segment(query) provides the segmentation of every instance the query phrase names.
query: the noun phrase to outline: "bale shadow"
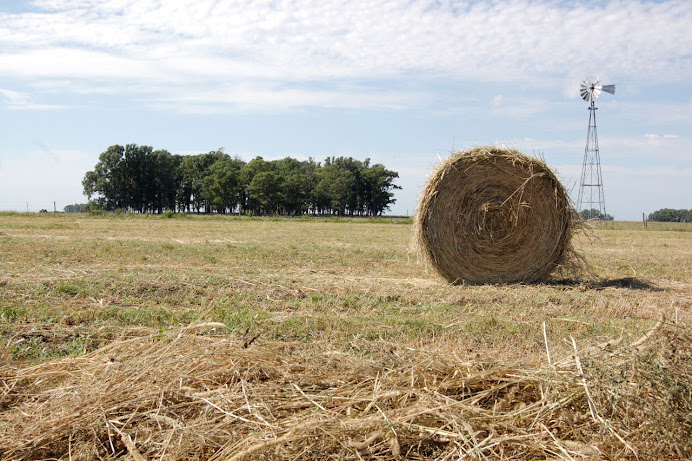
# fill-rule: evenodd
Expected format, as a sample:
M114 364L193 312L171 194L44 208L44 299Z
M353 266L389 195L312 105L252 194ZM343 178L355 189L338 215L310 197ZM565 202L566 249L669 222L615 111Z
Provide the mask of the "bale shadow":
M600 290L607 288L619 288L636 290L659 292L665 290L647 282L633 277L620 278L593 280L562 279L551 280L543 283L547 285L570 287L582 287L587 289Z

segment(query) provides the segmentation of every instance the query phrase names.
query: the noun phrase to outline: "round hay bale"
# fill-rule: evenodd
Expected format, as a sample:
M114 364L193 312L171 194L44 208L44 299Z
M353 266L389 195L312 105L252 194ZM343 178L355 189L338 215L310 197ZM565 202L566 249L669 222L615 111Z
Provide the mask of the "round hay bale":
M534 282L543 280L554 270L570 260L573 254L570 242L573 228L573 214L567 194L558 179L543 162L529 157L518 151L497 147L481 147L454 154L440 165L430 178L420 198L416 219L416 233L419 247L435 269L450 282L472 284Z

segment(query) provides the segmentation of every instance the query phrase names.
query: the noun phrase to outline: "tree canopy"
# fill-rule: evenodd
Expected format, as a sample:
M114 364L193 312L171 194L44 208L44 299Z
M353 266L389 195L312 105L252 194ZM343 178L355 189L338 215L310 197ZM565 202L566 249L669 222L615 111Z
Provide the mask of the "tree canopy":
M71 204L64 207L63 211L66 213L81 213L85 212L89 210L89 208L88 204L81 204L75 203L77 204Z
M280 160L266 161L260 156L247 162L227 154L221 149L207 153L187 156L173 155L165 150L155 150L151 147L129 144L124 146L114 145L101 154L93 170L86 173L82 183L84 192L95 207L109 211L126 209L141 213L171 211L206 213L226 213L300 215L305 214L379 216L394 203L393 190L401 188L394 183L399 173L387 169L381 164L371 164L369 159L361 161L348 157L327 157L323 164L312 159L301 161L288 157Z
M612 215L606 213L606 214L601 213L601 211L596 209L585 209L579 212L582 219L587 220L592 219L609 221L613 221L614 219Z
M692 209L688 210L684 209L677 209L663 208L649 214L648 220L652 221L669 222L692 222Z

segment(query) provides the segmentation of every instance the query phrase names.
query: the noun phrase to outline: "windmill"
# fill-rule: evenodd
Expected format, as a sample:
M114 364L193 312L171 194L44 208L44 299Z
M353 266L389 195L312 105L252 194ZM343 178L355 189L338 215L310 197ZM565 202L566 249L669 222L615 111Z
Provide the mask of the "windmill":
M601 85L599 77L594 78L588 78L582 82L580 90L581 97L590 104L589 108L590 114L580 185L576 211L587 210L586 218L606 218L606 213L602 179L596 122L596 110L595 101L602 91L615 95L615 85Z

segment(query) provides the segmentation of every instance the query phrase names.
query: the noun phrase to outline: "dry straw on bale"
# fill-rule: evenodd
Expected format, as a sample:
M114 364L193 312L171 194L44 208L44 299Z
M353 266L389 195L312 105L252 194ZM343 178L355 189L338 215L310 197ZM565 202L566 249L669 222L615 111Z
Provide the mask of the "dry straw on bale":
M197 336L188 329L173 337L145 337L118 341L87 355L34 366L0 365L0 460L64 459L77 460L97 459L238 460L290 459L294 460L461 459L486 460L535 459L689 459L692 455L689 435L692 430L692 359L690 334L684 327L664 323L637 343L614 352L599 348L577 350L562 359L531 365L472 364L454 355L392 347L386 354L366 358L359 351L331 350L320 344L264 343L248 347L227 337Z
M543 162L526 156L518 151L497 147L481 147L455 154L440 165L430 178L420 198L416 220L418 246L435 269L451 283L508 283L541 281L557 268L570 262L574 255L570 243L573 230L573 214L566 192L556 177Z

